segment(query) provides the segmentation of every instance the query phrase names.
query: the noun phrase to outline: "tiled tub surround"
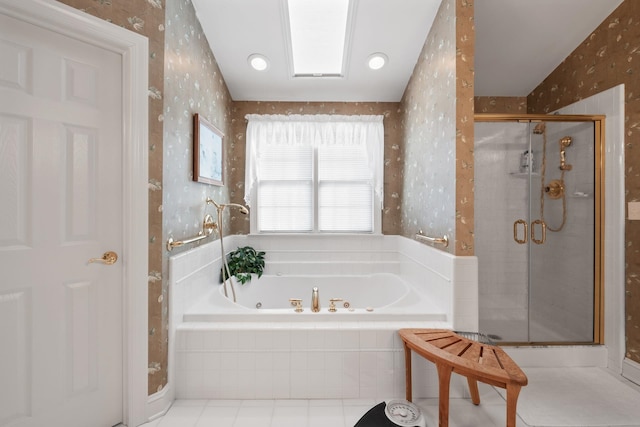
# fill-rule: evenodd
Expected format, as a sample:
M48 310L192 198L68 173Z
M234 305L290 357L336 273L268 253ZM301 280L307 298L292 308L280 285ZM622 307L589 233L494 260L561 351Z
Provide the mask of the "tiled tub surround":
M405 327L448 327L465 330L477 330L477 262L475 257L457 257L400 236L231 236L225 239L225 249L248 245L267 252L266 279L300 277L305 295L284 295L303 298L304 313L295 313L292 307L269 313L236 306L227 300L227 311L202 317L207 298L220 298L218 279L220 264L219 242L214 242L176 256L170 259L171 307L170 354L175 363L170 363L170 381L175 385L176 398L237 399L335 398L377 398L402 397L404 393L404 354L396 330ZM327 313L328 298L342 296L323 293L320 285L322 313L310 313L310 295L305 294L311 283L333 279L337 281L369 274L382 274L409 285L411 298L404 293L396 307L376 307L372 313L362 310ZM422 360L413 360L416 379L413 393L419 397L437 397L437 375L433 366ZM456 379L452 384L452 394L462 396L465 392L466 382Z

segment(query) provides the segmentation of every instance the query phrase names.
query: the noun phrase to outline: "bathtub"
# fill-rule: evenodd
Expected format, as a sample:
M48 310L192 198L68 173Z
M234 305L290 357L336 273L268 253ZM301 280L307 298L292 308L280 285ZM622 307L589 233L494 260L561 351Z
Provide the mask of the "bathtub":
M267 399L320 398L325 399L368 398L384 399L404 396L404 350L396 330L403 328L452 328L462 330L477 330L477 261L475 257L458 257L401 236L230 236L225 238L225 248L250 245L267 253L265 274L244 285L236 284L237 303L226 297L219 282L221 259L217 240L169 259L169 392L178 399ZM437 374L434 367L422 359L414 359L413 374L426 380L414 382L414 397L437 397ZM313 314L310 307L313 286L319 289L321 311ZM466 383L453 379L450 395L460 397L465 395ZM329 298L341 298L351 305L346 309L343 301L336 302L337 312L328 312ZM289 302L290 298L302 298L303 313L297 313Z
M376 273L378 274L341 276L323 275L264 275L245 284L234 283L237 303L233 303L229 283L227 286L229 298L224 295L223 285L213 286L209 292L184 313L183 322L245 322L249 321L286 322L363 321L447 321L446 311L423 294L412 288L411 284L396 274L390 273ZM314 286L319 290L320 312L311 312L311 296ZM302 300L303 312L296 312L294 306L289 300L293 298ZM335 302L336 312L329 311L330 301L333 297L343 300Z

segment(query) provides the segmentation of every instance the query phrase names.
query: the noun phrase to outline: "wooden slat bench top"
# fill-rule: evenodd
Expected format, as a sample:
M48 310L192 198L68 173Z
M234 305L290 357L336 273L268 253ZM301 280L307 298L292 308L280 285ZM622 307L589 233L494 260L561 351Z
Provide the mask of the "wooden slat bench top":
M398 334L408 346L418 354L434 363L438 362L447 363L453 367L453 371L462 375L474 377L481 381L500 386L509 383L517 384L521 386L527 385L527 377L517 364L499 347L474 341L458 335L451 330L431 329L401 329Z
M477 381L507 389L507 427L516 427L516 406L520 388L528 383L527 377L517 364L499 347L483 343L463 337L450 330L440 329L402 329L398 332L404 344L406 372L406 399L412 401L411 350L436 365L439 381L439 426L444 427L448 426L449 401L449 385L451 372L455 372L467 378L472 401L477 406L480 402Z

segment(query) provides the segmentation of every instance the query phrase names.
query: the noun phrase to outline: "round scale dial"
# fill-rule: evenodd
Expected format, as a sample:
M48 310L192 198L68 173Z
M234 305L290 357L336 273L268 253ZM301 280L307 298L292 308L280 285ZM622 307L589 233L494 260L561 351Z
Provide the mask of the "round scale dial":
M419 427L426 426L424 419L419 408L411 402L404 400L392 400L387 403L385 410L386 415L391 421L400 426L410 426L412 427L417 426Z

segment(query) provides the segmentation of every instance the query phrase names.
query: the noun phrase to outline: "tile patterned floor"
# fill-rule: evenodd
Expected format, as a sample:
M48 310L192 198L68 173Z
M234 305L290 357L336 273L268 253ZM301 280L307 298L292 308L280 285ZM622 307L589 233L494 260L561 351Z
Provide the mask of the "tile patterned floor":
M142 426L147 427L328 427L352 427L372 407L381 401L376 399L314 400L177 400L165 416ZM480 383L481 405L475 406L467 399L451 399L449 427L505 427L505 401L497 389ZM422 399L415 402L421 407L429 427L438 426L438 399ZM584 399L584 408L594 406L594 390L575 390L576 397ZM571 413L563 412L563 408L545 408L562 414L556 427L577 425L566 420L571 420ZM636 393L640 406L640 387L628 383L630 393ZM517 427L539 427L528 425L518 416ZM609 424L592 424L601 427L614 425L623 427L613 422ZM624 427L640 427L640 418L637 424L625 424ZM603 369L601 375L611 375ZM611 420L616 420L615 414L611 413ZM582 409L572 407L569 411Z

